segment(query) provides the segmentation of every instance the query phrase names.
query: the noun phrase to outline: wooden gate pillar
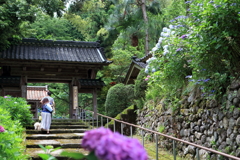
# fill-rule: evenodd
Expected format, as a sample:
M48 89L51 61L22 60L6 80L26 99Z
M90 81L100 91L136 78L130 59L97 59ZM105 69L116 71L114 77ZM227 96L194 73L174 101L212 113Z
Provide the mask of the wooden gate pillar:
M70 82L69 87L69 118L73 118L73 104L72 106L73 102L73 87Z
M69 98L70 103L69 110L69 118L75 119L77 115L76 109L77 111L78 107L78 80L77 78L73 78L71 84L69 86L69 91L70 95L69 96L70 100Z
M93 93L93 105L94 117L96 120L97 116L97 88L94 88L93 91L92 95Z
M21 78L21 97L28 99L27 98L27 78L28 77L24 76L22 77Z

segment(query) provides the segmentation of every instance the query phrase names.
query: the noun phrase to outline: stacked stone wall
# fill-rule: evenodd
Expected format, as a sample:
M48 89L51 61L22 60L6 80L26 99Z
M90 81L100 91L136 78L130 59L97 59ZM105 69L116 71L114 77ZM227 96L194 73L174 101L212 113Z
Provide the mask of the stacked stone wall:
M137 119L137 124L143 127L156 131L160 131L165 134L170 135L197 144L239 157L240 157L240 87L240 83L237 81L232 84L224 97L219 101L212 99L205 99L201 98L200 92L194 89L188 96L184 96L180 102L180 106L174 110L168 103L168 107L166 107L166 103L161 102L158 106L162 106L149 109L151 107L144 107L139 113ZM181 143L177 143L177 151L179 155L193 159L196 157L196 148L192 146ZM201 149L199 151L201 159L219 159L220 155L213 154ZM160 146L168 149L172 149L172 141L163 137L158 136L159 140L158 141ZM144 133L145 138L155 141L155 136L150 133ZM141 134L140 130L138 133Z

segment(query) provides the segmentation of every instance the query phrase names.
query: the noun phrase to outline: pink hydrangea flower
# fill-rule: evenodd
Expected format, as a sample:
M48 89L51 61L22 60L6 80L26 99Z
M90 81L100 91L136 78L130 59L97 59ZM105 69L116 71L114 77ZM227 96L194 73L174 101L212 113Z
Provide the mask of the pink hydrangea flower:
M5 130L3 126L0 126L0 132L4 132Z

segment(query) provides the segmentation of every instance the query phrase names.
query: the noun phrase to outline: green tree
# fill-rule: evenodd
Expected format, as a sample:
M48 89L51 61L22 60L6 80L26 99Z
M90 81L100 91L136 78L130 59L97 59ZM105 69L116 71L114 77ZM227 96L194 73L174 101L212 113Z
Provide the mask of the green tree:
M31 23L36 19L37 13L38 11L42 11L51 15L52 17L54 12L56 12L59 16L64 7L64 1L58 0L50 0L52 1L46 0L41 1L31 0L3 0L1 1L0 2L0 50L3 50L7 48L11 43L15 43L17 41L22 38L24 29L26 24ZM15 38L15 41L10 40Z
M83 37L81 33L77 31L77 29L73 26L69 22L68 20L62 17L61 18L51 17L49 15L43 14L39 14L35 22L29 25L27 30L25 36L26 37L41 39L45 39L62 40L76 40L80 41L83 40Z
M97 33L102 27L106 21L106 17L107 15L106 11L108 10L108 2L101 1L97 0L90 0L88 1L75 1L77 2L71 4L66 14L65 13L65 18L69 20L72 24L74 26L75 26L78 31L82 33L83 36L85 41L96 41L98 40Z
M22 0L23 1L11 0L0 1L1 6L0 7L0 49L2 50L8 47L10 44L9 38L20 38L21 34L21 25L26 21L33 22L35 18L35 17L34 13L38 10L37 9L36 7L28 7L28 5L26 1Z
M149 20L148 15L149 14L152 16L161 14L160 8L161 9L159 1L148 1L144 2L144 0L132 1L134 0L121 1L117 1L113 0L114 7L114 11L112 13L109 17L108 22L105 26L105 28L109 31L116 29L119 33L123 34L126 40L126 41L130 42L127 44L136 47L140 47L137 49L143 48L138 46L143 45L144 46L142 51L146 53L148 53L149 47L148 43L151 41L156 41L155 36L158 31L156 31L157 26L160 24L160 21L153 21ZM154 25L155 34L154 32L154 35L153 33L148 31L151 30Z

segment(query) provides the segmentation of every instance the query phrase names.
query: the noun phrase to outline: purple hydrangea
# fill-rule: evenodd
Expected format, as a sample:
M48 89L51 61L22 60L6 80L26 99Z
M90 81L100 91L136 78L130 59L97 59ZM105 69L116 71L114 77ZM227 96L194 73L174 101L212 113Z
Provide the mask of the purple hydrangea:
M207 79L205 79L204 82L207 82L211 79L209 78Z
M86 131L82 141L82 147L87 150L90 151L91 151L95 150L98 145L99 141L102 137L108 135L106 136L113 134L110 129L105 129L104 127L100 127L100 128L88 131Z
M3 126L0 126L0 132L4 132L5 130Z
M179 48L175 51L178 52L183 50L183 48Z
M120 133L112 133L114 134L108 136L104 136L100 141L98 146L95 151L96 156L101 159L106 160L147 160L148 158L147 154L144 148L137 139L129 138L119 134Z
M183 35L179 38L183 39L187 38L187 35Z
M93 151L97 158L105 160L147 160L148 158L147 154L144 148L137 139L127 137L122 135L118 133L114 133L110 130L103 127L100 127L102 128L91 130L92 131L87 131L83 138L82 144L83 148L84 148L90 151Z

